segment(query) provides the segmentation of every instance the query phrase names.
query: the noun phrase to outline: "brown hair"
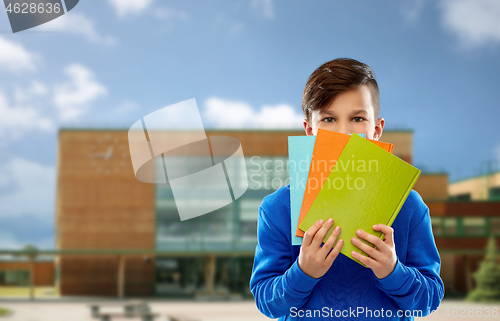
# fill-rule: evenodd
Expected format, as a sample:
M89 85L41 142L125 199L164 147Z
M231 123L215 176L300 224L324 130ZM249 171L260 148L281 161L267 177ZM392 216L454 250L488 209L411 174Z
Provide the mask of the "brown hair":
M379 113L379 89L373 73L370 67L365 64L353 59L345 58L338 58L325 63L316 69L310 76L307 82L303 93L302 104L303 111L308 121L310 121L310 117L313 111L322 109L327 106L340 94L344 92L356 89L365 84L369 87L374 108L375 122L377 121Z

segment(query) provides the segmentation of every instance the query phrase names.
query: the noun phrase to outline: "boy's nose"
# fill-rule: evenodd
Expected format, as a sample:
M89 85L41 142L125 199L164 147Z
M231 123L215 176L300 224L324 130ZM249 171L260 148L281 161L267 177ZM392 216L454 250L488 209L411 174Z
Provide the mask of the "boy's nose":
M339 133L346 134L351 134L349 127L347 124L342 122L342 123L339 124L338 128L337 128Z

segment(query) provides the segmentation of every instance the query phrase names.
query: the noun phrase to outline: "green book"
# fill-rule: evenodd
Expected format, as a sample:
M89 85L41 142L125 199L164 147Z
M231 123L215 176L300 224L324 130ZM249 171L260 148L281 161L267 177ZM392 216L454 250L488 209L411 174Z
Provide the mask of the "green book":
M343 239L344 243L341 253L364 266L361 262L353 258L351 254L353 250L366 256L368 255L351 243L351 238L356 236L356 230L361 229L384 240L384 234L373 230L373 225L381 223L391 226L421 173L420 170L358 135L354 133L349 140L309 210L299 228L304 231L320 219L326 220L332 216L335 226L339 225L342 229L338 239ZM325 237L323 243L331 236L332 227ZM375 246L357 237L371 247Z

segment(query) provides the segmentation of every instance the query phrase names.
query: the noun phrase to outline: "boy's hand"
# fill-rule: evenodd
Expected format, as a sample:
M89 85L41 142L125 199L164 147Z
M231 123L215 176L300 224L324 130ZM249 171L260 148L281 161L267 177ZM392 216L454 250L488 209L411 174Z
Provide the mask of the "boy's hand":
M322 219L318 221L305 232L298 259L299 266L305 274L314 278L319 278L325 274L331 266L333 262L338 255L343 245L343 240L339 239L333 250L332 248L341 230L339 226L335 228L323 246L321 247L322 242L329 229L333 226L333 219L329 218L324 224Z
M382 232L385 236L384 242L379 238L360 229L356 232L357 236L373 244L377 248L373 248L367 245L355 237L350 240L354 245L370 256L368 257L352 250L352 256L367 266L372 269L377 278L381 279L386 277L393 271L397 261L393 233L394 232L392 228L383 224L378 224L373 226L373 230Z

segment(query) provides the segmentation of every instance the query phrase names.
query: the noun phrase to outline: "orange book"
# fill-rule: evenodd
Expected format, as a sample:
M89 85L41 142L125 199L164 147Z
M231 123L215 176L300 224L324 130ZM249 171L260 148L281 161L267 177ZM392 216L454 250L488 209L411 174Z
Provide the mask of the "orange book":
M296 236L303 237L305 232L298 228L309 210L322 187L324 182L328 177L345 147L351 136L323 129L318 129L318 131L314 147L310 168L298 223L296 230ZM372 140L369 141L391 153L393 152L393 144Z

